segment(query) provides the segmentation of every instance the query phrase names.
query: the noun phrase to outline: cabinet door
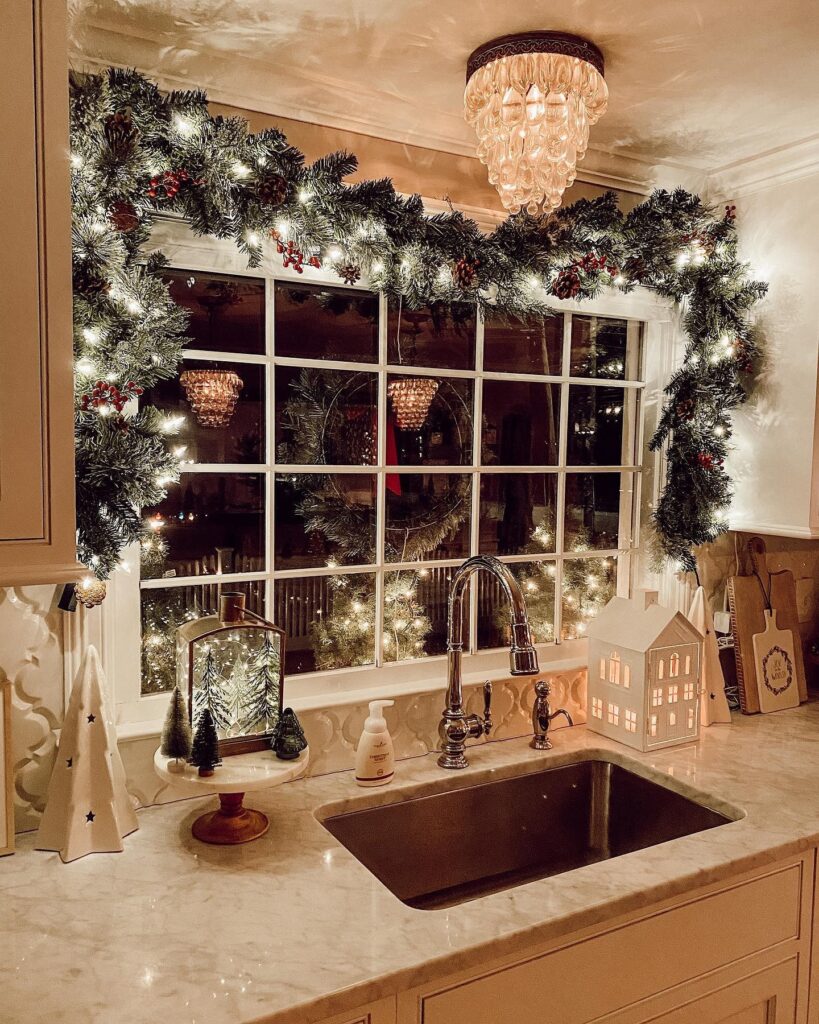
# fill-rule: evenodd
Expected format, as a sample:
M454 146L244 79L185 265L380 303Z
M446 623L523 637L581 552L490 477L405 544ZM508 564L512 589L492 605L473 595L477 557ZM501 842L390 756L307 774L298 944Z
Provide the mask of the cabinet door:
M3 60L0 64L0 135L4 143L0 172L0 234L4 240L0 252L0 586L76 579L80 569L75 559L72 319L68 139L67 47L66 4L40 0L16 0L3 10Z
M789 960L702 996L661 1015L649 1017L651 1024L794 1024L796 1011L797 977L796 960Z
M396 1002L395 997L389 997L374 1003L368 1004L348 1013L344 1013L322 1021L321 1024L395 1024L396 1016Z

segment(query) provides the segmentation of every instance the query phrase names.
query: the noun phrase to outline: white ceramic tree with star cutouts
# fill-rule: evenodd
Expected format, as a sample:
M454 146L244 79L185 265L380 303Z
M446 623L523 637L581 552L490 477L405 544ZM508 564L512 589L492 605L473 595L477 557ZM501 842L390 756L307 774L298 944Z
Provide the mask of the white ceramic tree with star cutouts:
M57 851L64 862L72 861L92 852L119 852L124 849L122 838L138 828L137 816L126 789L124 769L117 745L115 728L107 709L105 678L97 650L89 645L84 655L73 685L59 743L57 758L49 786L46 806L37 837L37 849Z

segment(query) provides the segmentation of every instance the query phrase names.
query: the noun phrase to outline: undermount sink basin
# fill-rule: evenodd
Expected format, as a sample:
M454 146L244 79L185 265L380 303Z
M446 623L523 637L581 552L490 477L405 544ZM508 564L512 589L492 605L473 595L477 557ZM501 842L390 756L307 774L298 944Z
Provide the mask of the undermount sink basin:
M589 759L529 774L474 785L460 784L458 788L324 818L323 826L406 905L421 909L441 908L722 825L734 819L607 760Z

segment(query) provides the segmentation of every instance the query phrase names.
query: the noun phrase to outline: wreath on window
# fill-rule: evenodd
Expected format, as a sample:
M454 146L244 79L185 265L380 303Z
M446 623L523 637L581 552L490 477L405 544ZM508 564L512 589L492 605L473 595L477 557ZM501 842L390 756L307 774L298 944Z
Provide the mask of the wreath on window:
M375 463L376 417L369 391L373 373L304 368L290 386L290 394L282 409L280 424L285 438L277 447L278 463L306 466L361 465L363 473ZM411 501L402 496L402 475L387 474L387 486L391 493L390 514L385 525L385 556L388 561L404 562L420 560L453 535L468 517L470 510L471 480L454 465L451 474L433 475L421 509L415 510ZM296 475L295 486L303 496L297 506L308 532L316 531L333 544L346 563L372 563L372 507L351 501L333 474L305 473ZM457 390L441 386L436 393L436 402L447 412L461 448L471 443L472 420L468 405ZM386 430L396 432L391 417Z
M722 513L730 504L730 482L723 465L731 438L731 412L747 399L759 350L749 313L766 289L738 259L734 207L717 216L698 197L683 190L658 190L625 215L613 193L574 203L547 217L510 216L488 236L457 210L425 217L420 196L400 196L389 179L345 183L358 164L349 153L333 153L310 164L277 128L250 134L246 120L212 115L203 91L163 92L136 71L112 69L71 79L71 137L78 556L103 580L119 564L121 547L141 537L143 509L159 503L179 472L178 458L168 441L175 428L172 418L131 401L160 380L178 376L187 317L172 301L162 275L164 257L143 253L157 216L182 216L196 233L232 239L253 268L275 258L297 278L308 267L325 267L349 285L365 275L374 290L399 298L408 309L468 302L512 319L549 314L553 298L592 299L608 286L627 292L640 285L684 304L683 326L689 338L683 363L665 388L666 401L651 447L668 449L665 488L653 514L660 550L688 571L697 567L692 547L715 539L726 527Z

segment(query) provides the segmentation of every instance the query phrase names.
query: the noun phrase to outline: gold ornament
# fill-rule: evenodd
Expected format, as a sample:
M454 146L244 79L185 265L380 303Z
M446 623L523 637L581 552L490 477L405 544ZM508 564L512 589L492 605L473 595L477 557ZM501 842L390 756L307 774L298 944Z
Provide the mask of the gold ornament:
M398 426L403 430L420 430L425 423L431 403L437 392L439 386L438 382L430 378L407 378L391 382L388 386L388 395L392 401Z
M106 596L107 590L107 583L92 576L86 576L75 584L74 591L77 601L87 608L91 608L100 605Z
M226 370L205 369L201 370L185 370L180 377L180 382L199 424L205 427L219 427L227 425L232 417L243 382L235 372Z

